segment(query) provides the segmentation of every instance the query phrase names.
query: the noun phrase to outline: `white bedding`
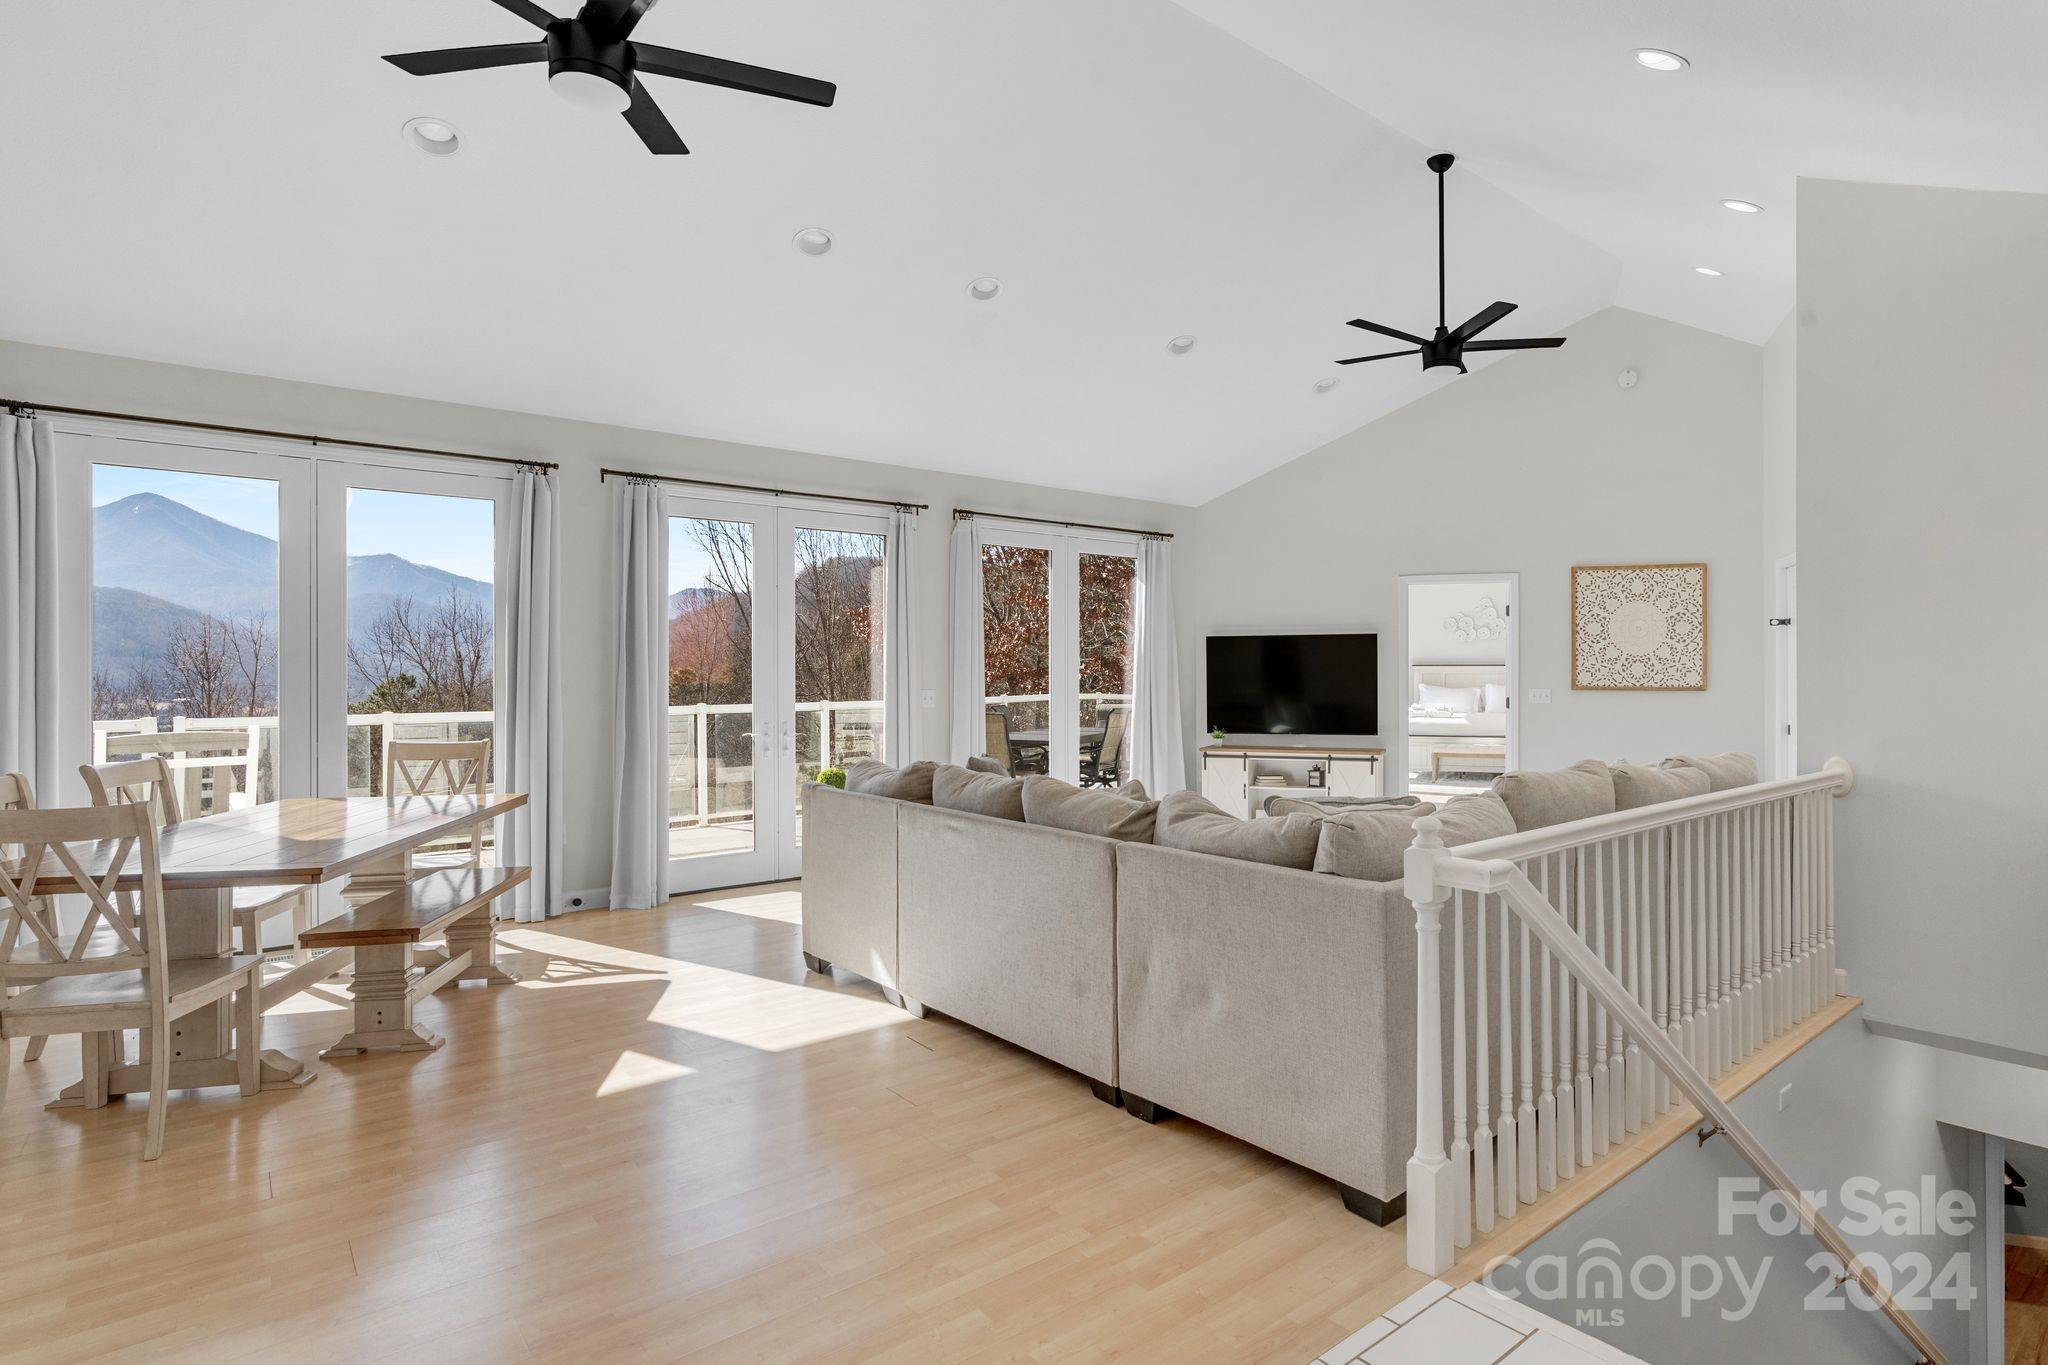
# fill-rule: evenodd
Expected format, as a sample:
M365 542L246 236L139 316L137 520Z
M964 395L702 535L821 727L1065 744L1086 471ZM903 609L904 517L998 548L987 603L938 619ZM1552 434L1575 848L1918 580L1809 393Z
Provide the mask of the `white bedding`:
M1507 731L1508 712L1454 714L1417 707L1410 707L1408 731L1411 736L1425 736L1505 737Z

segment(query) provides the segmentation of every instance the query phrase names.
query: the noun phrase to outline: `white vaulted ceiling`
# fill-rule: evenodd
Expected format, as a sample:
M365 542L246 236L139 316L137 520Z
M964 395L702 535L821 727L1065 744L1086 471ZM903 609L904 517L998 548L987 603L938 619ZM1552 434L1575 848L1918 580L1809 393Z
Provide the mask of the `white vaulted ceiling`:
M533 31L486 0L0 1L0 337L1163 500L1198 503L1452 380L1395 361L1349 369L1331 394L1310 391L1335 358L1381 348L1342 322L1357 315L1419 329L1435 317L1429 151L1456 150L1450 239L1452 320L1500 297L1522 305L1498 335L1544 335L1614 301L1756 341L1790 305L1792 174L1843 174L2019 188L2048 174L2048 122L2012 42L2042 37L2036 10L1992 4L1993 34L1902 0L1593 4L1409 6L1331 0L666 0L637 37L836 80L839 103L829 111L668 81L648 82L695 154L656 159L614 117L567 107L533 66L419 79L381 62L383 52L528 40ZM429 159L400 140L401 124L419 114L450 120L465 138L460 156ZM1685 50L1695 70L1669 79L1635 69L1626 51L1645 44ZM1772 212L1742 224L1712 205L1725 194L1765 200ZM811 224L836 234L829 256L801 255L790 237ZM981 274L1005 282L993 303L965 293ZM1854 35L1815 57L1817 24ZM1985 119L2032 110L1993 139ZM1182 332L1200 339L1186 357L1165 349ZM1722 264L1724 280L1692 277L1693 263Z
M1709 0L1463 0L1454 4L1303 0L1185 0L1181 3L1406 135L1461 152L1461 164L1622 263L1618 304L1757 343L1766 339L1794 302L1795 180L1805 177L2048 193L2048 6L2037 0ZM1692 66L1668 76L1640 68L1630 58L1639 47L1679 52ZM1765 214L1741 217L1718 206L1729 197L1764 204ZM1698 264L1724 271L1717 280L1695 274Z

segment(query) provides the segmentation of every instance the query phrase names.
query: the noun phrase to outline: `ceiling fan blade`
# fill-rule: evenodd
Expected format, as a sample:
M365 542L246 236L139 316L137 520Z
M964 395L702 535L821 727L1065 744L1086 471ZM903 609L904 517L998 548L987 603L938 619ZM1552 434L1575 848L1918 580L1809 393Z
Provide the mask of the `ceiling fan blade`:
M1370 355L1338 360L1333 363L1342 365L1348 365L1383 359L1421 354L1419 349L1408 349L1400 351Z
M1413 343L1419 346L1426 344L1425 339L1404 331L1361 319L1352 319L1347 325L1363 329L1395 339Z
M1465 352L1501 350L1557 348L1565 344L1566 337L1519 339L1466 342L1462 348Z
M657 0L587 0L578 14L578 19L594 27L607 28L621 37L627 37Z
M644 43L634 43L638 71L821 106L831 107L836 96L836 86L832 82Z
M1515 310L1517 305L1503 301L1496 301L1452 330L1450 336L1454 341L1466 341L1487 329Z
M640 137L650 152L663 155L687 155L690 151L644 86L635 77L632 87L632 102L622 116Z
M499 6L540 28L547 29L555 20L556 16L529 0L494 0Z
M547 61L546 43L531 42L501 45L471 47L386 55L385 60L416 77Z

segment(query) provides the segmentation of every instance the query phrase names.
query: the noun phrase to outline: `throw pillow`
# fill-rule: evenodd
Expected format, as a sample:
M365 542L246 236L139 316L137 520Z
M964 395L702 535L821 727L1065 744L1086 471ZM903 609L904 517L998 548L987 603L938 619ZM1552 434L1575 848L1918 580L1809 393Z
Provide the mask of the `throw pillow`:
M1452 799L1436 812L1445 846L1453 847L1517 833L1517 824L1502 798L1491 793L1476 793Z
M1009 772L999 761L987 754L970 757L965 765L970 771L1009 776Z
M1756 760L1747 753L1731 752L1711 757L1674 756L1663 761L1660 767L1666 769L1693 769L1704 772L1709 779L1713 792L1756 784L1758 780Z
M861 759L853 762L847 769L846 790L930 805L933 799L933 775L937 764L930 761L919 761L898 769L873 759Z
M1414 841L1413 822L1437 810L1432 803L1420 802L1410 806L1354 808L1335 813L1321 820L1313 870L1321 873L1377 882L1399 881L1402 877L1404 851Z
M1157 803L1147 800L1135 800L1116 791L1078 788L1063 781L1042 775L1024 778L1022 801L1025 818L1028 823L1132 842L1152 843L1156 824Z
M1314 865L1319 837L1319 821L1311 815L1297 814L1248 821L1232 816L1193 791L1169 794L1158 805L1155 841L1162 846L1229 858L1307 870Z
M1019 822L1025 819L1022 792L1025 780L951 765L941 765L935 769L932 780L932 801L937 807Z
M1607 765L1597 760L1586 760L1565 769L1546 772L1513 771L1496 780L1491 790L1505 802L1517 831L1528 831L1612 812L1616 809L1615 785Z
M1700 769L1685 767L1653 768L1645 765L1622 762L1612 765L1611 770L1615 793L1617 810L1628 810L1708 793L1712 788L1708 774Z
M1268 817L1291 814L1303 814L1321 818L1353 810L1374 807L1403 807L1418 804L1419 798L1409 796L1370 798L1332 798L1323 800L1275 795L1267 797L1263 809Z

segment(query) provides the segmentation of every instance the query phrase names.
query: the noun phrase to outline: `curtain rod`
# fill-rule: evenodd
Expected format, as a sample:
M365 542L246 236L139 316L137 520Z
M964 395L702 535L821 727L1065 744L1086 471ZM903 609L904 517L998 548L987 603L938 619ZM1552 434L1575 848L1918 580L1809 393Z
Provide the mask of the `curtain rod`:
M600 471L601 480L617 477L669 484L772 495L844 502L905 509L914 513L928 510L929 504L911 502L904 500L824 493L807 492L757 485L605 468Z
M1072 529L1095 530L1166 540L1175 538L1171 532L1054 519L956 508L953 514L955 520L983 517L1005 521L1020 522Z
M552 470L560 468L556 462L354 440L290 432L37 403L28 400L0 399L0 405L18 415L45 412L134 422L151 425L303 442L316 446L332 446L487 462Z

